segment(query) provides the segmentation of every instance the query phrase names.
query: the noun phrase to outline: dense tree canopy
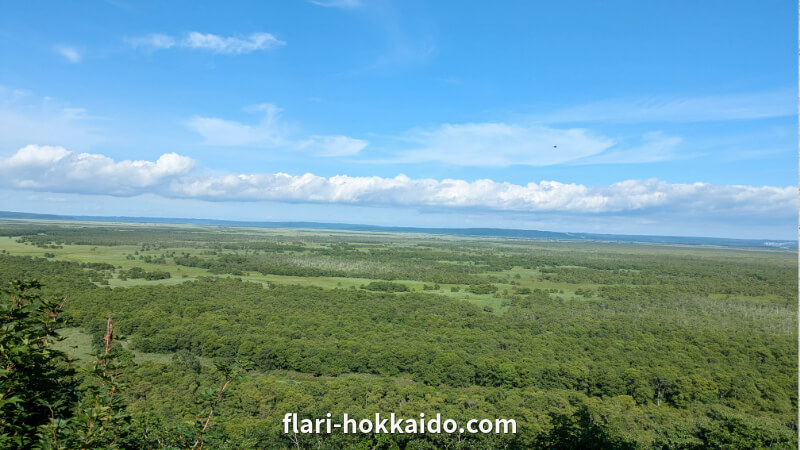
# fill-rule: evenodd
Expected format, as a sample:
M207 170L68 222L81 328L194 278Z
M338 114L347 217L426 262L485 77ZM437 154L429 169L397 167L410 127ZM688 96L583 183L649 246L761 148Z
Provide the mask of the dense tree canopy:
M216 447L340 447L358 445L407 448L593 448L795 448L797 440L797 265L795 252L520 241L385 237L369 234L342 235L240 232L185 228L4 226L0 234L11 237L0 254L0 281L43 279L42 298L71 296L60 316L66 322L51 327L54 336L63 325L74 334L88 333L99 346L110 315L118 333L127 336L128 365L119 372L125 413L131 415L121 444L139 447L192 446L200 414L220 389L220 374L210 361L249 361L248 373L231 384L203 440ZM514 418L520 425L517 435L284 435L279 421L287 411L311 418L347 413L358 418L390 411L412 417L424 412L455 418ZM50 378L62 416L78 410L81 379L69 370L87 362L71 361L65 352L54 351L30 378ZM33 407L26 437L31 443L47 421L48 408ZM15 374L4 373L0 382L21 385ZM4 417L10 417L14 402L0 405ZM41 358L42 349L31 348L28 359ZM33 256L15 256L24 249Z

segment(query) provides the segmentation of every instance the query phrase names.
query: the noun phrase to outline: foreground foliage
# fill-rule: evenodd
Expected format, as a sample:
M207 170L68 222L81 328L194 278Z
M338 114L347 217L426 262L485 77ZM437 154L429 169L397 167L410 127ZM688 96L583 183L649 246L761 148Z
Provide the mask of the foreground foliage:
M28 281L13 280L5 291L10 300L0 304L0 363L3 368L0 372L0 447L8 448L76 449L81 448L140 448L148 446L185 448L193 438L192 448L202 448L209 436L217 435L212 418L228 386L242 372L240 363L218 363L217 368L223 379L222 387L217 391L210 389L200 394L198 403L206 403L207 418L195 422L195 430L187 429L175 430L164 439L153 439L144 428L131 429L129 406L123 401L125 384L121 379L120 374L131 365L131 354L115 344L112 318L107 318L102 348L97 352L91 365L79 371L72 370L74 360L52 346L61 339L55 328L60 324L59 315L68 298L49 300L40 296L41 283L36 279Z

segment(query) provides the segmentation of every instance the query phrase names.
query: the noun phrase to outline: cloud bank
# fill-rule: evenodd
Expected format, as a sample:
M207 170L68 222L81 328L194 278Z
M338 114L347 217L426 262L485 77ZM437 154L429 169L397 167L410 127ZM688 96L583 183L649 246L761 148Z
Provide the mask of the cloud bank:
M126 39L129 44L136 48L142 48L152 50L160 50L174 48L181 48L205 50L220 54L240 55L262 50L268 50L287 44L269 33L260 32L253 33L246 37L231 36L227 37L209 33L191 32L180 38L158 33L141 37Z
M254 174L202 175L192 171L198 165L193 159L173 153L164 154L156 161L115 161L101 154L75 153L60 147L28 145L7 158L0 159L0 186L37 191L124 196L155 194L168 198L195 199L214 201L270 201L300 203L322 203L370 206L397 206L418 208L471 209L530 213L611 214L669 214L674 216L733 217L789 217L795 215L797 208L797 189L793 186L720 186L703 183L673 184L656 179L623 181L606 186L591 186L553 181L533 182L521 185L484 179L472 181L453 179L414 179L401 175L392 178L374 177L294 175L284 173Z
M180 176L188 174L195 165L193 159L173 153L163 154L156 162L127 160L118 162L102 154L74 153L61 147L29 145L22 148L10 157L0 159L0 174L4 179L1 184L18 188L38 191L126 196L130 196L157 190Z

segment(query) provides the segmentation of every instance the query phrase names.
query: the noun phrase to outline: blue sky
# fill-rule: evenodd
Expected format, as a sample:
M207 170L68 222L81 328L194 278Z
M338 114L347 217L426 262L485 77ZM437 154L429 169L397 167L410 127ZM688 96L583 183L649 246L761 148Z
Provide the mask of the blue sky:
M797 7L791 2L670 1L448 2L341 0L251 2L108 2L4 2L0 12L0 209L61 214L223 218L242 220L303 220L413 226L518 228L593 232L795 239L797 222Z

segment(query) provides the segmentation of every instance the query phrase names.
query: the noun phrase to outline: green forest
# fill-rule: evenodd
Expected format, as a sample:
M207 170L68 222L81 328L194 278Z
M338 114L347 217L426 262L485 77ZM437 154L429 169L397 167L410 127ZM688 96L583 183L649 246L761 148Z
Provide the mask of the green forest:
M381 449L730 448L798 448L798 258L795 250L588 242L370 232L204 226L8 220L0 222L0 283L4 289L0 349L0 447L73 448L345 448ZM466 422L468 418L515 419L517 434L285 434L281 420L289 412L309 419L348 414L361 419L391 412L407 417L436 414Z

